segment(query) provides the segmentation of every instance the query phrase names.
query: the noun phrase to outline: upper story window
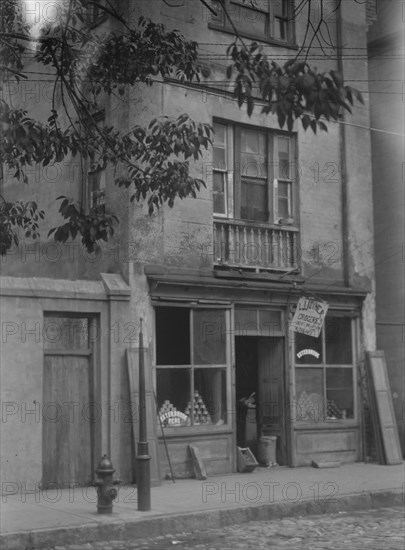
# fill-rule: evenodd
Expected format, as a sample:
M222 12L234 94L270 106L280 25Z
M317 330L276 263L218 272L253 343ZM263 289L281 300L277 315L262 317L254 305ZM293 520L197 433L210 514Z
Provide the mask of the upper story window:
M101 23L106 20L107 16L106 12L100 7L100 4L104 4L104 0L92 0L86 4L86 14L87 24L91 27L95 26Z
M106 176L105 169L102 170L96 159L93 161L87 160L86 164L86 202L88 209L97 208L101 213L105 211ZM103 109L98 112L93 114L93 120L100 127L104 126L105 122L105 113Z
M295 161L295 144L293 135L264 131L260 129L228 124L214 123L213 172L213 211L216 216L267 223L294 223L296 216L295 178L296 168Z
M233 32L233 24L240 34L256 39L268 40L267 39L291 44L294 40L293 15L294 4L293 0L212 0L211 4L217 15L212 15L211 22L214 25Z

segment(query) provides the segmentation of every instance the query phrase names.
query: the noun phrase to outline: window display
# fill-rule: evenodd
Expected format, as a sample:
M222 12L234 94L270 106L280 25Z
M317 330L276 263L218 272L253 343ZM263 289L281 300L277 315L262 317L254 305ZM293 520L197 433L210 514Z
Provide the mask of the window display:
M348 317L328 315L325 321L325 325L318 338L298 333L294 334L295 344L295 377L296 417L297 421L308 422L312 423L337 420L341 421L355 419L355 405L353 357L352 319Z
M156 354L157 360L156 379L159 422L165 427L175 428L188 427L205 427L220 426L226 423L227 399L226 393L227 367L227 346L226 313L225 309L205 308L156 307ZM188 366L183 363L186 358L190 359Z

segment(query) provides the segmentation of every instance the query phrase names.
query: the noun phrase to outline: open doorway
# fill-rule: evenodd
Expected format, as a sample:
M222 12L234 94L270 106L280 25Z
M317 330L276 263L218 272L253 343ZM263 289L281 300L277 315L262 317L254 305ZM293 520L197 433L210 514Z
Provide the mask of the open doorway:
M264 435L277 435L277 442L276 459L278 464L283 465L287 464L287 455L285 429L284 382L284 341L283 337L235 336L237 430L237 445L243 447L248 446L257 457L257 447L259 438ZM245 407L245 399L249 398L250 406L254 401L254 406Z

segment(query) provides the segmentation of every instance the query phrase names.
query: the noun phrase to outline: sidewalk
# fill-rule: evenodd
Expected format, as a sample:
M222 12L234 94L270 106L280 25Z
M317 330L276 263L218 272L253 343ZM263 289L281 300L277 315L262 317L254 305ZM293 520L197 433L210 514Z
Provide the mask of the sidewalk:
M260 468L251 473L233 474L210 478L205 481L189 480L164 481L161 486L151 489L152 510L148 512L138 512L136 486L121 486L112 515L99 515L96 510L96 493L94 487L46 491L30 494L21 493L2 497L0 546L6 550L33 548L43 549L57 545L113 540L124 538L144 538L177 532L199 530L255 520L302 515L399 505L404 503L404 465L386 466L373 464L355 463L333 468L318 469L310 467L290 468L284 467Z

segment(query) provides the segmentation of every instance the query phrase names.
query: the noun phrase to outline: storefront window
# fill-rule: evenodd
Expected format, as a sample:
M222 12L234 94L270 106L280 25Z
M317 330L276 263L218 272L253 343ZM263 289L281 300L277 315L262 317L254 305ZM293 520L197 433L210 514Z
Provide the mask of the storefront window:
M222 309L208 308L156 307L156 373L158 412L160 421L165 427L176 428L197 426L202 427L219 426L226 423L227 399L227 346L226 311Z
M193 417L194 425L201 424L209 424L220 425L226 422L226 369L204 369L200 368L194 370L194 406Z
M354 418L353 385L353 375L352 368L329 368L326 369L326 383L327 405L327 417L333 419L333 418L340 419L350 419Z
M177 427L191 425L189 416L185 414L185 410L190 401L190 371L184 368L174 369L157 369L157 389L158 413L161 422L164 427Z
M323 370L319 368L298 368L296 371L296 394L297 398L296 407L296 418L298 421L321 422L324 418L324 411Z
M182 308L163 307L157 309L156 320L156 361L158 365L186 365L190 364L190 313L188 309Z
M297 421L317 422L337 420L342 421L355 418L353 354L352 323L352 318L330 314L326 318L324 327L318 338L294 332L295 348L295 380Z
M208 309L196 309L193 313L193 330L194 340L193 344L194 352L194 364L199 364L203 365L210 364L226 364L226 341L225 318L225 311Z
M351 319L343 317L332 317L326 318L325 325L325 337L326 363L331 364L352 364L352 348L351 325Z
M295 343L295 362L298 364L320 364L323 362L322 343L322 338L320 337L316 338L312 336L300 333L294 333Z

